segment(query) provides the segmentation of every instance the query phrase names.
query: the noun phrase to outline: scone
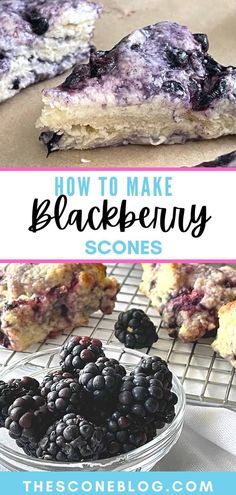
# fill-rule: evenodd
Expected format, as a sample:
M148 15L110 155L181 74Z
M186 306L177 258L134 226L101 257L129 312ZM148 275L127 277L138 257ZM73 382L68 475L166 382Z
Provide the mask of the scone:
M74 64L87 60L90 49L90 42L93 34L95 22L100 12L100 7L95 3L89 3L85 0L2 0L0 4L0 102L12 97L22 89L34 83L51 78L72 68Z
M232 366L236 367L236 301L227 304L220 308L219 313L219 326L216 339L212 345L213 349L232 364Z
M229 266L216 267L205 264L173 263L165 263L161 264L143 264L144 271L140 290L150 299L151 303L159 312L172 337L178 337L185 342L193 342L204 336L211 336L215 332L219 325L218 314L218 310L225 304L236 299L236 270Z
M105 314L112 313L119 287L115 278L106 277L106 268L101 264L53 264L44 263L34 264L12 263L7 266L0 279L0 333L1 343L6 347L19 351L26 349L29 345L44 340L48 335L53 336L65 330L71 330L75 327L87 323L90 315L99 309Z
M185 27L173 22L161 22L136 31L125 38L110 51L91 51L89 63L85 65L77 65L70 76L60 86L43 92L43 110L37 126L43 129L40 140L45 143L50 151L73 148L83 149L126 144L149 144L156 145L163 144L183 143L189 140L211 139L236 132L236 69L232 67L223 67L208 54L208 40L205 34L193 34Z

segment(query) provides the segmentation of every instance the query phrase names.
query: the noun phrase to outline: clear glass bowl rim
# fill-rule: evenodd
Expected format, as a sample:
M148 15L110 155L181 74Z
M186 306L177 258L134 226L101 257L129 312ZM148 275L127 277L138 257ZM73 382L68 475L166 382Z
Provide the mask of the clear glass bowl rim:
M38 470L52 470L63 471L69 470L70 467L88 471L97 467L98 471L100 466L104 469L107 465L107 470L111 470L113 465L131 463L137 459L144 453L148 454L152 449L161 445L163 441L167 440L173 436L178 432L180 428L182 429L186 400L185 394L183 386L177 376L172 371L173 379L173 386L178 396L178 402L176 408L176 415L173 421L162 433L146 444L128 453L96 461L73 462L73 463L43 460L34 458L21 453L3 445L0 445L0 453L5 457L22 464L27 465ZM10 371L25 363L33 361L35 359L48 355L55 355L59 353L60 348L50 348L50 350L40 351L27 356L16 361L11 365L4 367L0 372L0 379L4 379L4 376ZM149 357L144 353L123 347L104 345L103 348L108 351L130 354L139 357ZM58 367L51 368L52 371Z

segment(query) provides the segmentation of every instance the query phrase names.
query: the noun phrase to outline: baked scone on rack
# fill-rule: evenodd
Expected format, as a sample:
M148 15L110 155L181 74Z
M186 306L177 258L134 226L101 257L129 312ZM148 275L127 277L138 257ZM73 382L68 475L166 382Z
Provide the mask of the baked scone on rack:
M221 307L219 311L219 327L217 333L217 337L212 346L215 351L220 354L220 356L227 360L236 368L236 300Z
M115 278L106 276L106 267L101 264L67 264L41 263L37 264L13 263L8 265L1 275L0 282L0 341L6 347L19 351L26 349L31 344L42 341L48 336L54 336L65 330L71 330L76 327L87 323L90 315L99 309L105 314L111 314L113 310L119 285Z
M182 143L193 139L197 140L218 138L219 136L236 133L236 69L232 67L225 67L214 60L208 53L208 37L204 34L192 34L187 27L168 21L155 24L135 31L123 39L110 51L91 51L89 63L77 66L61 86L43 91L43 110L37 125L42 131L40 140L47 145L49 151L72 148L83 149L126 144L153 144L151 145Z
M90 44L96 21L101 9L97 3L91 3L86 0L2 0L0 4L0 102L12 97L22 89L30 85L53 77L70 69L76 64L88 59Z
M218 312L223 305L236 299L236 270L229 266L213 266L205 264L175 263L167 263L157 264L143 264L143 275L140 290L150 299L151 303L158 311L162 318L165 325L168 329L169 335L173 337L178 337L185 342L193 342L204 336L212 336L216 331L219 325Z

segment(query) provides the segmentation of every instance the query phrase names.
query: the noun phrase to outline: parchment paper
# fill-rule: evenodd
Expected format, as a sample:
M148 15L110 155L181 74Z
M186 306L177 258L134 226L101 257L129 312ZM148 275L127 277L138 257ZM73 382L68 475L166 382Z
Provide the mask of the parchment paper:
M141 167L188 166L212 159L220 155L236 149L236 136L227 137L212 141L188 143L184 145L164 145L156 147L146 146L131 146L83 151L74 150L54 153L46 159L46 149L38 140L39 131L35 127L35 122L40 114L41 104L41 90L45 87L53 87L66 77L64 75L28 88L10 100L0 105L0 167L58 167L62 166L97 167L106 166ZM124 36L133 30L149 24L165 20L171 20L187 25L194 32L207 32L210 42L210 52L221 64L236 65L236 0L103 0L104 13L96 28L95 43L98 49L109 49ZM89 160L88 164L83 162Z

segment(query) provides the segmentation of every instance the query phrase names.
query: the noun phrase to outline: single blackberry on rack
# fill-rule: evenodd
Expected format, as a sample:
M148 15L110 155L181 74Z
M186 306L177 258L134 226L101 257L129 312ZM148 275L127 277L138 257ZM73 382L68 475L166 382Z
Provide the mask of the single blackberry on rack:
M81 413L86 402L86 392L80 384L79 382L79 378L74 376L68 378L69 373L63 373L60 375L54 375L51 380L46 381L44 385L41 390L41 394L45 399L48 408L51 413L53 413L55 419L59 419L66 414L71 413Z
M161 423L166 422L166 418L170 419L172 415L177 396L165 388L162 382L153 376L146 376L143 372L123 378L123 382L120 388L118 399L118 410L125 415L130 415L138 419L143 424L156 421L159 429Z
M145 314L143 310L137 309L132 309L120 313L117 321L115 324L115 334L116 338L128 348L139 349L137 348L149 347L158 340L158 338L155 326L147 314Z
M28 392L37 393L39 385L38 381L30 377L24 377L21 379L13 379L8 382L0 381L0 427L3 427L5 424L5 420L8 414L8 409L14 400Z
M49 460L55 460L63 462L72 462L86 460L96 460L99 456L100 452L104 449L104 433L103 429L94 425L90 422L80 416L73 414L67 414L60 420L48 428L48 429L45 435L40 441L36 453L37 457Z
M24 396L17 398L9 408L7 417L5 422L5 426L9 431L9 435L16 440L18 445L27 453L30 452L33 456L35 452L35 447L40 438L43 436L48 426L53 420L53 416L49 411L44 400L41 396L32 396L29 394L24 395Z
M130 415L124 415L120 412L116 410L107 421L105 427L105 448L103 457L108 457L129 452L145 444L153 439L156 434L156 429L153 423L143 425Z
M158 356L149 356L141 358L139 363L131 373L132 375L135 374L143 373L147 376L153 376L162 382L164 388L171 389L172 387L172 374L168 367L167 363Z
M63 371L67 371L73 373L84 368L85 365L91 362L95 362L98 358L104 356L104 353L102 349L102 343L99 339L95 339L90 337L85 337L75 336L70 339L62 348L60 355L61 360L60 364Z

